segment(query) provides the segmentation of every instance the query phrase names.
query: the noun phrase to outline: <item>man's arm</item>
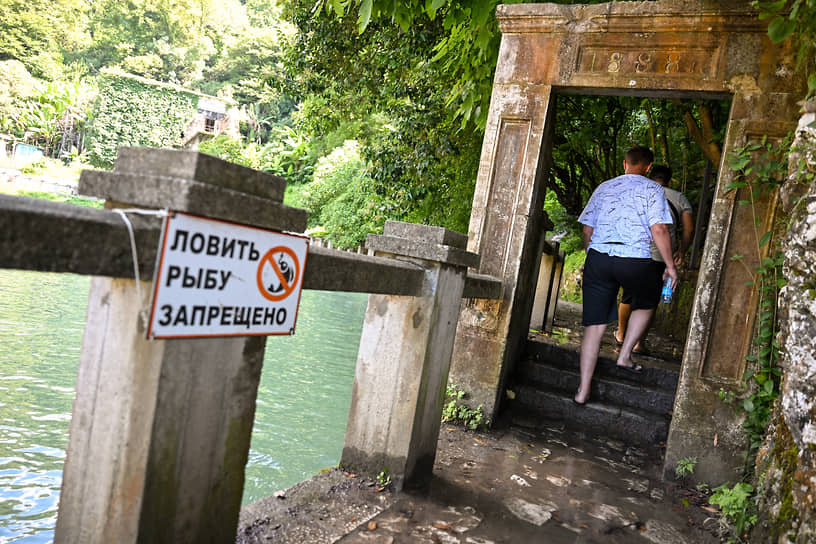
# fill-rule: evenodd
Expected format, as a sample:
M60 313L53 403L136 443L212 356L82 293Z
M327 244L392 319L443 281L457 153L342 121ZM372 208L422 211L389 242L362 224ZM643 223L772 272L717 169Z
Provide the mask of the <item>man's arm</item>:
M585 251L586 251L590 243L594 229L594 228L588 225L583 225L583 240Z
M681 267L685 255L693 240L694 224L693 213L684 210L681 215L682 226L683 232L680 246L674 254L674 266Z
M678 274L672 257L670 232L667 225L662 223L658 223L650 226L651 234L661 256L666 264L666 269L663 276L664 281L668 277L672 277L672 289L675 290L678 282Z

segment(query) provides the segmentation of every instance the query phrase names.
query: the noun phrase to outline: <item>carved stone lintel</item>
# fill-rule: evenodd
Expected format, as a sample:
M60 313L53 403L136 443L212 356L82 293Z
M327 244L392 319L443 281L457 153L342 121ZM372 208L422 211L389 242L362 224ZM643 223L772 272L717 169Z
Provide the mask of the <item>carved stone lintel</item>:
M665 0L653 2L618 2L594 5L532 4L498 5L496 14L501 32L505 34L509 33L620 32L630 33L635 32L657 33L682 32L764 32L766 27L764 22L758 20L756 13L747 2L701 2L694 0ZM633 9L632 4L637 4L637 9Z

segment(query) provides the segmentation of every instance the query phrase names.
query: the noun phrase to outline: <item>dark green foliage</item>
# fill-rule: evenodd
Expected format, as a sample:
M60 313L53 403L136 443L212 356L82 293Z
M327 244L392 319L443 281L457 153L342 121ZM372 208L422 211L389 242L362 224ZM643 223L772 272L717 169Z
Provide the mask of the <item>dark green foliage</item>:
M553 136L553 164L548 189L556 194L559 202L568 214L577 217L594 189L602 182L622 173L623 152L636 143L648 143L632 136L639 100L625 97L596 97L561 95L556 97L556 124Z
M363 243L368 233L381 233L385 221L388 198L376 194L372 189L372 179L368 176L365 163L360 158L355 144L349 142L321 160L315 173L314 181L298 187L286 203L309 210L309 228L323 230L317 234L323 234L332 242L333 246L341 248L353 248Z
M519 4L518 0L487 0L479 2L455 0L405 0L398 2L390 0L319 0L310 4L311 11L319 16L322 9L348 21L361 34L368 33L372 27L379 25L389 25L407 34L414 34L417 29L431 22L438 23L439 32L429 44L435 54L431 58L440 81L445 83L445 99L449 120L462 119L464 128L470 122L483 129L488 114L494 70L501 38L495 14L498 4ZM554 3L597 4L605 0L559 0Z
M314 3L303 1L291 6L290 16L300 32L287 57L293 95L308 96L295 122L317 142L329 137L343 125L354 128L352 136L362 143L361 153L371 166L368 199L385 199L383 213L389 218L443 226L466 233L481 146L482 132L471 125L464 129L453 123L447 101L450 85L432 59L435 45L445 33L441 21L418 20L407 33L388 22L372 22L361 36L354 21L338 19L325 13L313 14Z
M328 233L328 238L336 248L354 248L364 243L368 233L382 233L386 218L383 212L382 199L371 196L366 185L370 180L364 176L358 174L346 182L343 191L323 208L320 215L324 227Z
M770 19L768 27L768 34L773 43L780 43L794 36L799 48L798 56L800 62L805 61L808 54L812 54L816 45L816 2L812 0L789 0L767 1L752 0L752 5L760 11L759 19Z
M232 98L242 104L247 116L247 123L242 132L249 142L265 143L269 141L272 129L285 125L291 125L291 115L295 110L296 102L286 94L287 87L283 81L285 76L281 62L281 38L274 28L264 29L258 28L249 30L241 39L231 42L212 67L205 71L205 80L201 85L201 90L208 94L216 94L220 91L229 90Z
M97 167L112 168L119 146L178 147L181 142L181 135L185 126L193 117L197 108L198 96L178 88L162 87L130 77L109 74L102 78L99 85L99 93L89 131L88 156L90 163Z

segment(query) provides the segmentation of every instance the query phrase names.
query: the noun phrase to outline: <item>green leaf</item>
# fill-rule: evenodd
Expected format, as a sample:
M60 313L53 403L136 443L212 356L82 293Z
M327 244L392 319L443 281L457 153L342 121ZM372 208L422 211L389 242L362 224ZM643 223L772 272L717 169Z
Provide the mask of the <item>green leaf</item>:
M758 2L757 6L761 12L759 16L760 20L769 18L773 16L786 6L787 0L779 0L775 2Z
M762 384L762 388L764 393L770 395L774 393L774 385L773 381L769 380Z
M754 403L752 398L749 398L744 400L743 404L743 408L747 413L753 412L755 408Z
M361 35L364 32L368 25L370 21L372 9L373 0L362 0L359 11L358 24L358 30Z
M729 157L730 167L734 170L741 170L747 166L751 161L751 157L746 155L733 155Z
M794 30L796 25L796 20L789 20L780 16L776 16L771 22L768 27L768 35L773 42L778 44L790 37Z

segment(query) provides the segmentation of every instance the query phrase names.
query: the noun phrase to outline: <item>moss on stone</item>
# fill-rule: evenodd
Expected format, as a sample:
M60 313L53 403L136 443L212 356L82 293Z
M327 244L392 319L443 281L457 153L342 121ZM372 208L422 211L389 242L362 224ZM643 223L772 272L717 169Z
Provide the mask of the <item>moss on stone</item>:
M777 541L780 536L789 532L798 523L798 512L793 505L793 484L797 466L799 450L786 426L780 425L777 430L777 439L771 454L774 463L782 473L779 479L779 498L781 502L779 513L772 521L772 534Z

